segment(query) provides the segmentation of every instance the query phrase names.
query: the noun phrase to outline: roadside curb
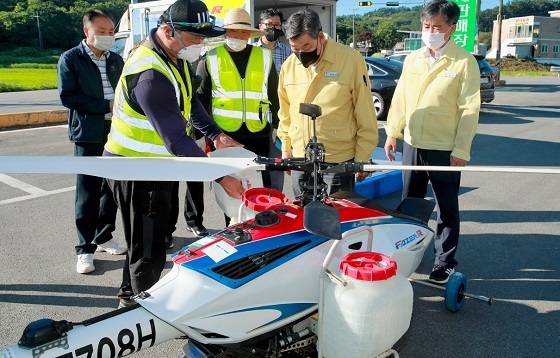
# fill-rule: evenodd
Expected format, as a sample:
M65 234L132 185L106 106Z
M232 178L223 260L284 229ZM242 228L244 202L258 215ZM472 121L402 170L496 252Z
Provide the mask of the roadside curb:
M64 123L67 121L66 110L48 110L44 111L21 113L16 113L0 114L0 128L4 128L24 126L30 126L48 124L55 124Z

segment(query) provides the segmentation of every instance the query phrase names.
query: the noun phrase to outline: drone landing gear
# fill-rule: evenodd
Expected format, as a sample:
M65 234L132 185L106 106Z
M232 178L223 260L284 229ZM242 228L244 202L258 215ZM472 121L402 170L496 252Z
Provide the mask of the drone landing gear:
M467 297L472 298L486 302L491 306L493 299L485 296L477 295L465 292L466 288L467 280L465 275L459 272L455 272L450 276L446 285L437 285L424 280L413 279L409 278L411 282L439 289L445 291L444 298L445 296L445 306L449 311L454 313L459 311L462 307L464 303L464 298Z

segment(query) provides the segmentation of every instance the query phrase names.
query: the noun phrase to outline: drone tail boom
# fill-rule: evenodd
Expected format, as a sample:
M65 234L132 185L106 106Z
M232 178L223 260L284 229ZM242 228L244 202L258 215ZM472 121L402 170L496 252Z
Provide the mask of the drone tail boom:
M47 358L51 357L62 358L78 357L83 355L90 357L121 357L159 344L169 340L183 336L183 333L161 320L139 305L117 310L83 322L73 324L63 321L56 322L44 319L30 323L25 330L19 344L0 350L0 358L9 358L36 357Z

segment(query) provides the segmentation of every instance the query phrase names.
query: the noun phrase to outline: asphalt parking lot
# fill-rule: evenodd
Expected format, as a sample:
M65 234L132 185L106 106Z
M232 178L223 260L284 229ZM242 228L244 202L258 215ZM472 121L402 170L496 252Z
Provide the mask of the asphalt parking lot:
M543 174L475 173L463 173L460 201L462 212L462 234L457 256L460 271L468 277L468 291L495 298L492 306L469 298L459 313L446 312L440 290L414 285L414 310L410 328L394 347L401 357L560 357L560 285L560 204L558 200L560 176ZM87 276L75 273L76 258L74 252L76 237L73 221L74 177L69 175L0 174L0 348L16 344L26 323L46 317L58 320L81 321L116 309L116 288L120 281L123 256L95 254L97 270ZM478 131L473 144L471 165L560 167L560 77L524 78L504 77L507 86L498 89L493 103L483 105ZM0 132L0 156L29 155L71 156L73 149L67 138L64 125L45 128ZM183 341L175 340L136 354L139 357L179 357ZM206 227L217 230L223 226L223 216L214 202L212 193L207 190ZM174 251L192 241L192 235L186 229L180 217ZM414 278L425 278L430 271L432 255L429 248ZM399 192L378 198L383 205L394 207L399 203ZM118 225L114 236L123 243L122 226Z

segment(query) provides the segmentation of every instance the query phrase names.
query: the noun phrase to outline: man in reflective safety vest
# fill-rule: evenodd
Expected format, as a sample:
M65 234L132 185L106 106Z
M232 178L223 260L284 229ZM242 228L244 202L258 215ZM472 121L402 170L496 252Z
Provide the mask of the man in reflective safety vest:
M269 156L272 129L277 128L278 122L277 112L279 108L277 90L278 78L270 50L254 46L248 45L248 39L252 37L262 37L266 32L253 28L250 16L245 10L236 8L229 11L224 19L225 37L225 44L209 51L205 61L200 62L197 69L197 74L202 77L202 84L199 92L201 100L222 130L235 140L243 144L245 148L261 156ZM268 172L263 172L263 183L264 187L270 187L270 176ZM270 114L272 118L272 124L268 121Z
M120 81L116 89L111 131L104 152L105 156L149 157L160 156L180 156L201 157L206 155L188 135L192 124L213 141L217 148L240 145L222 132L208 115L192 89L192 75L187 62L198 59L203 38L221 35L222 31L214 27L214 21L209 15L206 5L198 0L178 0L160 16L158 28L151 30L149 37L138 46L126 61ZM165 234L171 207L171 194L174 182L111 180L109 182L122 215L125 237L128 248L122 283L118 294L120 307L134 304L133 296L145 291L158 281L166 260ZM227 176L217 180L232 197L240 198L243 191L240 181Z

